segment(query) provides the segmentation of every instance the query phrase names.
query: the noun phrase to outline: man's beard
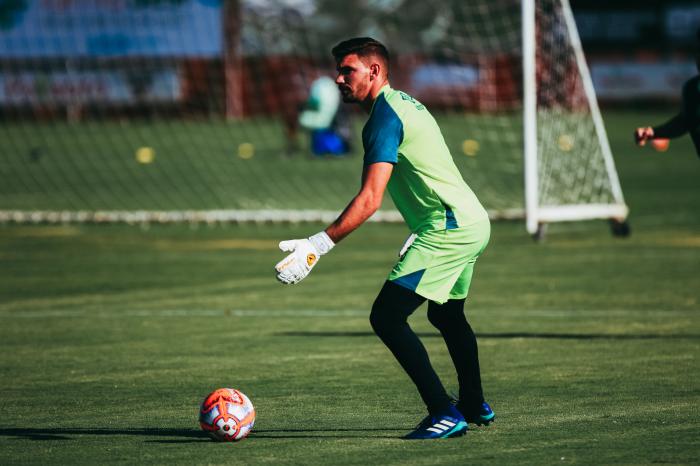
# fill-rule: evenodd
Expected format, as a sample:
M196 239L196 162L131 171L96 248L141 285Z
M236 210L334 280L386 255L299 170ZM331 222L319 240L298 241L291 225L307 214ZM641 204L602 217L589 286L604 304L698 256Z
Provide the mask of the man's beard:
M348 103L355 103L359 101L349 88L345 88L348 90L345 93L341 88L340 92L343 102Z
M353 94L342 94L342 99L344 103L355 103L359 102L359 98L358 100Z
M363 95L367 96L367 91L370 86L365 86L364 87L362 83L358 83L358 87L353 88L349 86L345 88L346 92L339 88L343 102L346 103L360 103L365 99L358 96Z

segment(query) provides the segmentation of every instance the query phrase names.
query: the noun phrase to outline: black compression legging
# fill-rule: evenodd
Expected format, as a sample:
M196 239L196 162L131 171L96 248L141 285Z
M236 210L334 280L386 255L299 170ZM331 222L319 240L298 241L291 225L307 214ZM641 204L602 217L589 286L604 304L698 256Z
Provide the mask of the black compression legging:
M387 281L375 301L370 316L370 322L375 332L390 350L416 386L430 413L434 414L445 410L450 401L442 384L431 364L424 346L408 324L407 319L426 299L401 286ZM460 400L469 404L483 401L479 371L476 339L463 313L464 300L449 300L443 306L433 302L429 303L428 317L433 325L439 329L446 343L458 374L460 389Z
M472 410L478 410L484 400L481 382L477 342L476 337L464 313L464 299L450 300L441 305L430 301L428 308L428 319L440 332L446 344L457 373L459 385L459 394L460 406Z

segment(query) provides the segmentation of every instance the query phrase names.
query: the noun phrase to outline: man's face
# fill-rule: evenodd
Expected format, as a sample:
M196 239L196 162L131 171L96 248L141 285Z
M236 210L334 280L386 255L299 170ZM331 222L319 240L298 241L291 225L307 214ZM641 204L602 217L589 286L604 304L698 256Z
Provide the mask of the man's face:
M337 64L337 70L338 74L335 81L341 93L344 102L349 103L365 101L370 91L371 82L370 75L370 67L365 64L357 54L350 54L341 59Z

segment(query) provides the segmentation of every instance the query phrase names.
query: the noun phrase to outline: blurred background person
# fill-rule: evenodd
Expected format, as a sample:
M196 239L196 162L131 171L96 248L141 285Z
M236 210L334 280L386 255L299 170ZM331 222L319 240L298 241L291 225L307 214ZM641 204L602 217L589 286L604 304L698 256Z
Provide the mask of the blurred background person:
M351 135L350 124L348 116L341 106L339 91L333 79L327 76L320 76L312 82L307 100L299 116L299 125L310 132L310 147L313 154L317 156L329 155L342 156L350 151L350 139Z
M656 149L663 150L668 146L669 139L677 138L689 133L696 149L696 153L700 158L700 74L698 74L685 82L682 88L680 112L661 125L636 128L634 136L636 142L640 147L645 145L650 140ZM697 47L695 55L696 67L700 73L700 28L697 32Z

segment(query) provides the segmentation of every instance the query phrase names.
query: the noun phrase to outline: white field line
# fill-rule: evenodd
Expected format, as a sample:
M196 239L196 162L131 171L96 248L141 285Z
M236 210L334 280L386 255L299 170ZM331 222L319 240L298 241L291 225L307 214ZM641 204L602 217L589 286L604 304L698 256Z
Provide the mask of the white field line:
M297 310L291 309L276 310L234 309L183 309L149 310L117 310L109 311L89 309L62 310L39 309L35 310L4 312L0 311L0 319L32 319L90 317L96 318L153 317L278 317L282 318L307 317L369 317L369 309L328 310L314 309ZM584 315L594 315L602 317L656 316L660 317L683 316L700 316L700 309L676 310L605 310L601 309L591 310L526 310L508 309L489 310L485 309L479 310L472 309L467 312L471 314L492 315L515 315L550 318L568 318Z

